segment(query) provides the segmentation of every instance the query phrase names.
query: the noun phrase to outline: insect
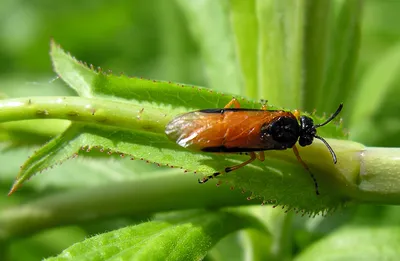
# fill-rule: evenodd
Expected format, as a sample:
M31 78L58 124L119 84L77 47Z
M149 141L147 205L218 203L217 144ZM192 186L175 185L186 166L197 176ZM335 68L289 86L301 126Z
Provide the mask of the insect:
M297 159L310 174L315 186L316 195L319 195L318 184L316 179L300 156L296 145L297 141L301 147L312 145L314 138L321 140L326 146L331 154L334 165L338 161L335 153L329 144L321 137L317 135L317 128L324 126L334 119L340 112L344 106L341 103L335 113L324 122L320 124L314 124L313 120L307 116L301 116L299 111L268 110L266 105L264 104L261 109L252 109L240 108L240 103L234 97L223 109L207 109L190 112L176 117L167 124L165 131L168 137L179 145L191 150L216 153L246 153L251 157L242 163L231 167L227 167L222 171L216 172L199 180L199 183L203 183L222 174L236 170L247 165L257 159L261 161L265 159L264 151L269 150L284 150L291 147Z

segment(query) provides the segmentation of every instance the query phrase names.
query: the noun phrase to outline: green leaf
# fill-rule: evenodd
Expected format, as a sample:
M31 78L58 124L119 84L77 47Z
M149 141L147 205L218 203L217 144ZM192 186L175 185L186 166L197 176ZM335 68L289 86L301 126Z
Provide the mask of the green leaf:
M190 85L132 77L128 77L124 75L117 76L99 71L90 70L84 63L80 62L64 51L55 42L51 42L51 58L56 72L63 80L84 97L88 92L87 97L107 98L116 101L128 101L135 104L141 104L150 106L154 108L158 108L160 112L169 112L180 113L186 110L205 108L224 107L232 98L232 96L218 93L210 89ZM239 96L235 96L241 103L243 107L252 108L259 108L260 104L245 99ZM90 83L90 86L83 85L81 82Z
M173 166L178 166L182 165L193 171L195 170L210 169L201 163L201 159L211 159L210 157L204 156L201 158L194 153L189 153L168 140L166 136L152 133L137 132L118 130L111 128L99 128L95 126L85 126L74 124L67 131L51 141L35 152L22 167L12 190L16 189L25 181L38 172L60 163L71 157L76 157L80 151L88 151L95 149L104 153L115 153L124 157L129 157L147 160L161 164ZM185 162L184 166L181 162Z
M50 139L56 136L63 131L69 126L70 122L63 120L31 120L29 121L25 121L9 122L0 124L0 142L4 142L10 145L10 147L15 146L40 145L46 142Z
M139 159L131 161L129 157L122 159L120 155L103 153L98 153L88 152L86 149L79 151L79 156L75 159L62 162L56 162L57 168L47 175L42 175L38 178L32 179L24 185L24 189L28 188L37 192L52 192L55 190L61 190L75 188L88 188L108 184L111 182L118 182L139 179L141 176L160 175L161 170L166 175L170 175L172 171L178 170L168 170L156 167L152 164L147 164ZM4 145L0 145L0 153L1 151L0 164L2 167L0 171L0 182L4 187L8 186L15 180L15 176L22 162L29 158L30 153L36 155L37 148L27 148L22 146L17 148ZM41 167L45 168L43 162Z
M306 260L308 261L325 259L326 260L341 260L397 260L400 253L400 227L396 226L359 226L355 225L342 228L330 234L312 245L298 256L295 260L300 261Z
M198 211L175 217L168 217L161 220L157 220L130 227L121 229L95 236L72 246L63 251L59 256L47 259L49 260L132 260L201 260L207 253L221 238L234 231L247 227L258 227L258 223L252 218L247 216L226 212L198 212Z
M53 67L55 72L57 73L61 71L63 75L59 75L70 87L76 91L79 96L84 97L93 97L92 88L93 83L94 79L97 74L85 66L77 66L78 61L74 60L74 62L54 63L53 61ZM60 47L57 48L56 44L52 39L51 44L51 56L54 60L52 61L63 60L69 55L64 52Z

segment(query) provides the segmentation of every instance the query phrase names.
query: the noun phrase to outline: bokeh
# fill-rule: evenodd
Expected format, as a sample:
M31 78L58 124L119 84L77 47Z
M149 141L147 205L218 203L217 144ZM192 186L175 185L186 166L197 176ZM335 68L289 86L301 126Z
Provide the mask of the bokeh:
M0 97L16 97L34 95L74 95L73 91L66 89L64 83L53 73L49 55L49 43L52 38L79 59L117 74L122 73L127 75L199 85L209 86L203 63L205 59L189 27L188 18L175 1L155 0L120 0L108 1L104 0L66 1L39 0L35 1L19 0L1 0L0 5ZM400 44L400 1L392 0L367 0L364 4L361 46L356 74L355 84L362 80L368 69L391 50ZM12 260L36 260L60 253L63 249L108 226L107 222L94 226L57 228L23 239L17 239L9 244L11 250L8 257ZM400 139L398 134L399 126L393 126L393 138L375 137L369 145L367 140L363 140L367 145L384 146L400 146ZM17 203L23 199L23 194L0 200L0 207ZM3 169L17 169L22 162L13 163L11 158L10 165L0 167L0 176ZM0 197L5 194L11 183L6 184L0 179ZM400 122L397 110L392 112L394 122ZM361 211L377 213L384 209L377 208L373 211L368 208ZM392 216L399 217L397 209ZM115 220L110 229L116 227ZM126 224L125 220L121 220L121 225ZM398 83L400 88L400 79L396 78Z

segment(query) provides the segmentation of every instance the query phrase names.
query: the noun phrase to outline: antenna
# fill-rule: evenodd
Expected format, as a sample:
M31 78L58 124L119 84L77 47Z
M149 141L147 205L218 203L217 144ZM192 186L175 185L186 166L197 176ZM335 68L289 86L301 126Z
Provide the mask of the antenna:
M337 158L335 153L331 147L327 142L326 140L321 137L317 135L314 135L314 137L322 141L328 149L332 156L332 158L335 165L337 162ZM314 128L317 128L325 125L334 119L341 111L343 107L343 103L341 103L335 113L328 118L324 123L320 124L314 125Z
M315 128L321 127L325 125L334 119L341 111L343 107L343 103L341 103L335 113L328 118L329 119L324 122L325 123L314 125ZM322 140L322 138L320 137L318 138ZM327 145L326 141L325 142Z
M314 136L314 137L320 140L325 144L332 156L334 164L338 163L337 162L337 158L335 153L331 147L327 142L326 140L321 137L317 135Z

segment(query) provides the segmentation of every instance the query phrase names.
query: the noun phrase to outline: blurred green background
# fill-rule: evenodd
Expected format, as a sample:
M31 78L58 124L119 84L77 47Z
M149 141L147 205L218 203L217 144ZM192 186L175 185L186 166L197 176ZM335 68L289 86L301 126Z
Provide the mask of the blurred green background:
M188 31L184 17L173 1L150 0L146 1L99 1L95 0L83 1L23 1L5 0L0 3L0 43L1 47L0 56L1 61L0 70L3 79L25 79L29 81L37 81L42 77L49 80L53 78L49 56L49 40L53 38L81 60L114 72L129 75L206 85L197 48Z
M49 81L54 78L48 53L50 38L54 39L81 60L107 70L128 75L168 80L207 86L199 50L189 31L186 18L174 1L151 0L145 1L134 0L130 1L117 0L112 2L99 0L76 1L44 1L3 0L0 4L0 73L2 81L10 80L41 83L40 79ZM400 2L395 0L365 0L362 28L362 44L360 54L359 74L366 67L381 57L389 49L400 41L399 16Z
M14 97L34 95L73 95L56 76L52 71L49 55L49 44L51 37L81 60L107 70L128 75L207 86L208 82L203 64L201 52L188 27L187 19L175 1L153 0L144 1L136 0L114 0L59 1L43 0L36 1L12 0L1 0L0 5L0 96ZM400 1L392 0L366 0L364 4L361 46L355 84L359 83L369 68L392 49L400 46ZM9 256L10 260L35 260L59 253L74 242L82 240L89 235L105 229L108 224L98 224L82 228L74 227L54 229L39 234L27 239L19 239L10 243L11 249ZM30 153L21 151L22 156L14 159L3 151L0 170L0 176L5 172L16 175L20 161ZM377 214L390 213L387 218L390 222L400 216L398 207L368 207L358 210L367 218ZM16 194L11 198L5 198L5 194L11 183L11 179L0 178L0 206L10 205L24 200L24 193ZM385 136L363 141L366 145L385 146L400 146L400 138L392 139ZM399 122L398 111L388 111L395 123ZM394 128L392 137L399 135L398 126ZM400 80L398 76L394 83L400 88ZM334 221L328 225L324 224L330 228L335 227ZM301 234L299 241L308 242ZM121 225L131 221L121 220ZM119 225L114 222L110 229ZM345 212L340 219L347 218ZM398 95L391 98L398 99Z

